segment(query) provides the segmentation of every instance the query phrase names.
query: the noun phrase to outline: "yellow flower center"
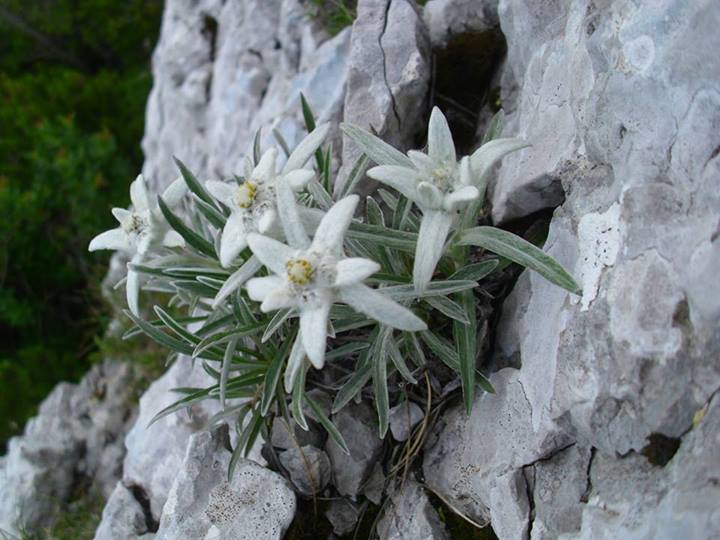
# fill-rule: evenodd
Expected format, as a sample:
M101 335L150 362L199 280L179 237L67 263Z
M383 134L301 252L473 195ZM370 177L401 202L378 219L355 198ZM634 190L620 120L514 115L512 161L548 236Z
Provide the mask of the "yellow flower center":
M237 205L241 208L247 208L252 205L256 197L257 189L257 185L250 181L245 181L236 190L234 199Z
M442 168L438 168L432 171L433 180L436 186L442 189L446 189L449 185L450 181L450 173L446 169Z
M299 285L305 285L311 280L313 273L313 268L310 262L304 259L298 259L290 259L286 264L286 269L289 280L293 283Z

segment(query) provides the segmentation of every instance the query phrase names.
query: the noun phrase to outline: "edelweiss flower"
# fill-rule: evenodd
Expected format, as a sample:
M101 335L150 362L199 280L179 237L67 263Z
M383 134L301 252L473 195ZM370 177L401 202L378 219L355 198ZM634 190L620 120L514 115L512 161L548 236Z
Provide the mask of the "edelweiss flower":
M222 232L220 244L220 263L227 268L237 256L247 245L247 235L255 232L274 235L277 218L277 188L279 184L288 184L293 191L301 191L314 176L313 171L301 168L321 145L329 130L329 123L318 127L305 137L291 154L280 173L276 172L277 150L273 148L266 151L252 170L246 170L244 182L238 185L215 181L209 181L204 185L212 195L231 209L231 213Z
M431 113L428 132L428 154L409 150L407 157L394 150L378 139L365 134L363 148L380 164L367 172L368 176L392 187L417 204L423 213L416 251L413 278L416 288L422 290L430 280L443 251L446 238L452 227L459 208L483 196L487 172L494 163L508 153L528 145L518 139L499 139L483 145L471 156L465 156L458 163L450 129L442 112L436 106ZM356 127L345 131L352 135Z
M324 364L329 312L333 302L342 302L388 326L409 331L426 330L426 324L410 311L361 282L379 270L380 266L373 261L362 258L346 258L343 253L343 240L359 200L356 194L336 202L323 218L310 245L299 249L258 234L250 234L247 240L255 256L275 275L251 279L247 284L249 296L254 300L262 302L261 311L267 312L285 308L297 308L300 318L300 331L290 356L285 379L286 389L290 387L306 353L314 366L319 370Z
M89 251L108 249L122 251L132 255L131 263L140 264L151 251L160 247L181 247L185 245L184 239L167 224L157 202L152 202L143 176L139 175L130 187L130 196L132 204L132 210L113 208L112 212L121 226L102 233L94 238L89 245ZM138 301L140 283L138 273L128 268L126 292L129 309L135 314L139 314ZM176 179L164 192L162 197L168 206L172 207L177 205L185 194L187 187L182 179Z

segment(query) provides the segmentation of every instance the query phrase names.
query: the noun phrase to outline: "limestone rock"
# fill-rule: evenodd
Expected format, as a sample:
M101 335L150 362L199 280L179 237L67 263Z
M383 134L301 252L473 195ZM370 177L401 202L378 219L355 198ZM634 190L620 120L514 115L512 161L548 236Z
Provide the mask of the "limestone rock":
M95 534L94 540L137 540L141 537L145 539L155 537L149 530L144 509L129 489L119 481L107 502L103 511L101 522Z
M628 538L677 537L681 523L700 537L717 536L717 513L680 483L695 467L683 458L683 448L691 448L696 462L710 468L716 454L705 444L694 447L693 417L719 389L720 297L710 293L718 287L709 270L720 255L717 233L720 204L716 187L720 166L719 145L720 64L712 51L719 47L720 10L714 3L673 1L632 6L628 3L499 1L500 22L509 47L502 89L508 112L506 135L525 137L534 146L505 158L492 194L494 220L503 222L563 202L553 215L545 250L561 262L582 283L583 297L575 298L532 273L524 272L504 305L496 339L495 364L518 366L491 375L497 395L479 395L470 419L451 411L428 444L424 469L429 484L468 516L482 523L489 520L500 538L573 536ZM681 442L681 451L664 469L649 464L640 453L658 435ZM595 448L588 503L577 504L588 448ZM548 483L573 496L544 500ZM696 477L695 491L710 494L712 489ZM562 471L552 465L569 459ZM690 64L705 66L695 73Z
M76 488L81 485L89 492L101 496L109 494L119 478L124 451L122 442L133 416L131 400L133 374L130 366L108 360L96 366L77 384L59 383L41 404L37 416L28 421L23 435L10 439L7 454L0 463L0 528L15 534L20 527L31 532L51 525Z
M227 447L229 443L226 429L212 433L204 432L193 435L187 447L187 451L173 484L163 511L156 540L195 540L199 539L236 540L280 540L295 514L295 495L281 476L249 460L241 459L238 463L231 481L226 481L231 454Z
M342 435L350 451L350 455L346 454L330 437L326 444L326 450L331 460L335 486L340 493L353 499L357 496L361 488L371 472L381 449L382 443L378 436L376 422L375 412L370 406L364 403L358 404L351 403L332 416L332 420Z
M398 404L390 409L389 419L390 429L395 440L400 441L404 441L408 439L413 428L421 421L424 416L422 409L415 403L410 401L406 401Z
M150 425L152 418L163 409L180 398L170 390L180 387L206 387L214 383L198 364L193 367L191 358L180 356L170 368L146 390L140 400L138 420L125 438L127 452L124 462L123 483L130 488L141 488L149 500L153 519L158 520L176 475L183 461L189 439L194 434L205 429L206 422L219 408L217 402L205 401L189 408L167 416Z
M446 45L454 37L467 33L474 33L484 31L499 25L497 9L498 0L430 0L424 6L424 19L428 29L433 48L440 48Z
M281 453L279 459L282 465L289 473L293 484L303 495L313 495L322 492L330 480L331 472L330 462L326 453L310 445L299 448L292 448Z
M360 508L355 504L345 499L335 499L330 502L329 508L326 512L326 516L333 527L333 532L337 535L342 537L352 532L354 529L360 516Z
M405 484L393 495L386 507L385 512L377 527L378 535L381 540L402 540L406 539L431 540L449 540L450 536L429 501L422 487L413 480L407 480Z
M417 119L419 112L424 111L430 75L430 48L428 34L416 4L411 0L359 0L357 10L357 17L353 25L350 47L348 83L344 106L344 121L374 132L390 145L407 150L413 143L413 139L420 125ZM343 143L342 164L336 183L336 190L341 189L361 152L346 136ZM367 196L376 184L366 179L358 185L357 192Z

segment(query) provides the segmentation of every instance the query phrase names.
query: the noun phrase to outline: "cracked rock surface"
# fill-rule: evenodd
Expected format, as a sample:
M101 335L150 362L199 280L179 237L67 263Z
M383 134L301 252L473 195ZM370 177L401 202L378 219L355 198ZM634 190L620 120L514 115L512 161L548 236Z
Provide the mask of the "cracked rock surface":
M500 538L708 538L720 535L718 513L706 501L719 497L710 471L717 470L718 451L707 445L708 437L718 439L711 399L720 386L720 298L717 277L710 272L719 259L717 181L720 176L720 65L712 51L720 47L718 6L711 1L649 3L580 1L570 2L499 1L499 21L509 47L501 78L503 103L508 114L506 133L526 138L534 146L507 157L498 171L492 195L492 215L497 223L512 220L561 203L553 215L545 248L580 280L584 293L578 299L525 271L504 304L496 338L495 365L509 367L490 375L498 394L479 396L469 419L460 409L447 413L427 447L424 470L428 484L455 508L481 523L490 522ZM664 440L672 448L658 465L650 462ZM704 420L693 428L693 418L708 407Z

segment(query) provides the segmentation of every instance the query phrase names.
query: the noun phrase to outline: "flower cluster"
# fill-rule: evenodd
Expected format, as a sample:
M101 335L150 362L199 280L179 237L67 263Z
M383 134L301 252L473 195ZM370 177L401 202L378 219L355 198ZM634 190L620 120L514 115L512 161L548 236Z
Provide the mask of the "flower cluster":
M315 126L310 110L305 108L308 135L290 152L278 133L279 147L260 151L258 140L242 174L229 180L200 181L179 161L181 176L156 199L152 198L142 175L130 185L131 209L112 209L120 226L93 238L89 250L114 249L129 256L126 286L129 318L136 324L128 336L140 331L175 353L198 358L215 383L208 388L182 389L184 397L157 414L156 419L203 399L219 399L223 409L211 423L234 415L240 431L237 449L247 452L270 415L282 415L306 429L305 410L309 409L342 449L347 447L326 413L305 390L308 383L334 389L332 412L339 410L371 384L377 411L380 437L387 433L390 403L405 398L404 385L387 383L399 379L413 386L428 369L427 354L438 359L460 378L465 405L470 410L476 386L492 392L491 384L476 370L478 330L474 287L501 264L498 256L535 270L550 281L576 294L580 290L571 276L541 249L505 231L477 224L490 170L505 155L528 145L519 139L496 137L502 129L501 114L494 119L486 142L470 155L458 159L448 123L437 107L431 112L426 153L412 150L404 154L360 128L347 124L341 128L364 153L344 186L332 186L332 148L323 149L330 125ZM358 216L361 200L349 191L361 178L368 160L376 162L366 175L394 189L365 201L365 219ZM155 321L140 317L139 293L141 288L171 295L167 309L154 305Z

